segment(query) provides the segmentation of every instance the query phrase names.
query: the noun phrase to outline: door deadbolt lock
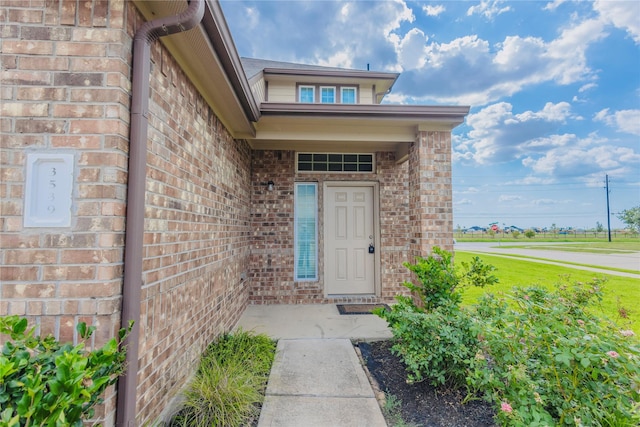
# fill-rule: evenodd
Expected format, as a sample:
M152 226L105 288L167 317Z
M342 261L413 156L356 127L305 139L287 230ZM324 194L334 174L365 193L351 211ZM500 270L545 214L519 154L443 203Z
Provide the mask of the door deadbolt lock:
M370 244L368 248L368 253L372 254L375 253L375 248L373 244Z

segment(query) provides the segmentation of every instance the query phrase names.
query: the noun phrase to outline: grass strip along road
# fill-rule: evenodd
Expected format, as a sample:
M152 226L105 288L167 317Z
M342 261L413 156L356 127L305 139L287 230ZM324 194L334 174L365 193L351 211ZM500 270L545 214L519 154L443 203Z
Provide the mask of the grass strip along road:
M499 284L486 288L469 288L465 290L463 304L468 305L476 303L481 295L488 293L498 294L507 293L514 287L538 286L552 290L557 283L567 283L567 277L570 283L579 282L591 282L594 278L605 279L602 288L604 296L597 314L608 318L616 323L622 329L631 329L640 335L640 310L637 306L637 301L640 301L640 279L596 272L580 270L569 266L563 266L546 264L539 261L516 258L508 258L500 255L480 254L455 250L455 263L468 262L474 257L478 256L486 263L496 267L495 275L499 278Z

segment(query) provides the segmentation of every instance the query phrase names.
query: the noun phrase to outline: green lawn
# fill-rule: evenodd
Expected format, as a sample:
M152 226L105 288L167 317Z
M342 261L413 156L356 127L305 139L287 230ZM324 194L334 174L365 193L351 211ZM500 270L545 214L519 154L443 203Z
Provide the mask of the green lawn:
M486 263L496 267L495 275L501 280L498 284L488 288L469 288L465 292L462 304L474 304L481 295L487 292L494 293L507 292L515 286L525 287L535 285L547 288L553 288L554 284L559 283L563 277L568 275L572 282L576 281L589 282L595 277L606 278L603 288L604 296L599 312L617 323L623 329L632 329L640 335L640 310L637 306L640 299L640 279L636 279L603 274L523 260L509 259L483 254L479 255L460 251L455 252L455 263L468 262L477 255ZM628 318L624 319L619 316L619 308L624 308L628 314Z

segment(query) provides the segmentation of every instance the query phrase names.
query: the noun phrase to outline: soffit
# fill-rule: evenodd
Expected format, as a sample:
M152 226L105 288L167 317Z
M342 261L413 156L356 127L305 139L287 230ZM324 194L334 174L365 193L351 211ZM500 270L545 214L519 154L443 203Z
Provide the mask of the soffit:
M259 111L249 87L219 5L215 2L206 1L205 15L201 23L192 30L164 37L160 39L221 121L235 138L253 137L255 131L252 123L259 118ZM134 0L137 7L147 21L180 13L187 8L187 0L153 1Z
M254 149L309 149L314 147L346 152L361 149L376 151L396 150L398 146L415 141L418 130L437 131L449 131L463 122L464 118L469 111L469 107L385 105L347 105L265 103L261 105L262 117L256 125L256 136L249 142Z

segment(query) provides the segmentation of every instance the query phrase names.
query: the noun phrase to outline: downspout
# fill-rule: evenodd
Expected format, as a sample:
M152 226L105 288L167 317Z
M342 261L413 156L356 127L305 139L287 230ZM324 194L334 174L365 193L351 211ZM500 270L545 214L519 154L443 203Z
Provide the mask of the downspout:
M116 418L116 426L135 427L139 348L143 251L148 121L149 84L151 53L150 45L161 37L189 30L196 26L203 19L205 7L204 0L191 0L187 9L180 14L150 21L142 25L135 35L133 45L132 96L131 104L127 202L124 261L124 277L122 297L121 326L126 327L130 321L134 322L132 330L124 343L127 347L125 372L118 382Z

